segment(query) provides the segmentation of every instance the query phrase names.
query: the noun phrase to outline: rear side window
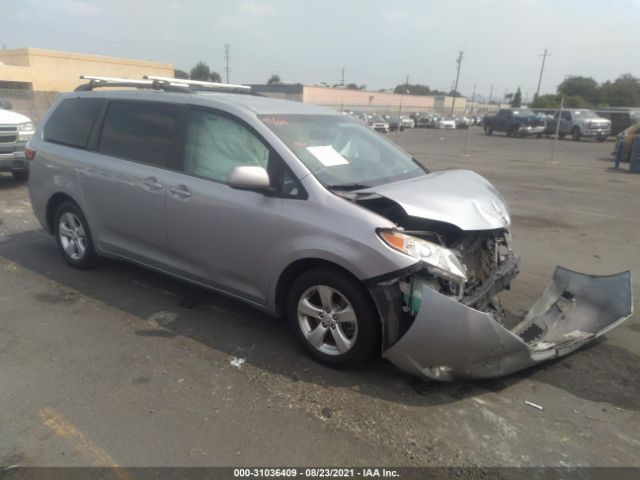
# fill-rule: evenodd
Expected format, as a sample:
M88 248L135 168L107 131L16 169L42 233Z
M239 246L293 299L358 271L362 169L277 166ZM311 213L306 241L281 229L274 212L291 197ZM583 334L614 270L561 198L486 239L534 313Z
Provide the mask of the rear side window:
M173 154L178 123L179 106L155 103L127 102L112 102L109 107L104 120L100 142L98 150L102 153L131 160L162 167L167 167Z
M83 149L87 147L90 133L104 100L99 98L71 98L62 101L53 113L45 125L43 134L45 141Z

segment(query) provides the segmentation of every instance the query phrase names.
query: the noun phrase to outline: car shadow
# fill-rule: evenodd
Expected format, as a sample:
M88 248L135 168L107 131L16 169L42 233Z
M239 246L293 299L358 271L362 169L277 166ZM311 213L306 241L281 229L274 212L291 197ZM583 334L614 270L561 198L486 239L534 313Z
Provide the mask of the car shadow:
M19 189L25 185L25 181L16 181L10 173L0 173L0 190L4 191L15 190Z
M640 398L634 393L640 391L640 377L633 372L640 358L621 348L598 341L567 358L494 380L443 383L419 380L399 372L383 359L346 370L337 370L322 366L306 356L296 344L284 320L271 317L241 302L124 262L106 260L97 268L87 271L75 270L63 261L52 238L42 231L28 231L8 236L0 245L0 255L24 268L57 282L64 288L76 290L89 297L146 321L146 325L133 333L142 337L156 337L160 341L169 341L177 337L187 337L207 347L234 357L243 358L247 364L293 382L302 381L319 385L350 389L394 403L416 406L432 406L452 403L488 392L499 392L525 379L544 382L582 398L609 403L626 408L640 409ZM33 300L46 304L65 299L65 294L35 296ZM624 385L624 389L612 388L613 382Z

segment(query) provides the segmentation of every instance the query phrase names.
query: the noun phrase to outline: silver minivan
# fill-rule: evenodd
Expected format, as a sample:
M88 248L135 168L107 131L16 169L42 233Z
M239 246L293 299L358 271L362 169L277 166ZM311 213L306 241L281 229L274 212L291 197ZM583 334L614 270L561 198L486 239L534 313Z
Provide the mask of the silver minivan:
M59 95L29 144L30 171L29 189L34 212L44 228L54 236L66 261L76 268L92 268L100 257L122 259L241 300L271 314L286 316L299 343L312 357L330 366L343 366L382 356L403 370L417 376L443 380L500 376L572 352L631 315L632 304L629 272L603 277L584 275L558 267L545 294L519 323L508 325L497 296L518 274L518 259L510 247L510 217L504 199L487 180L468 170L431 172L383 136L354 119L325 108L242 93L196 89L185 81L153 80L136 90L97 90L110 82L91 82L75 92Z

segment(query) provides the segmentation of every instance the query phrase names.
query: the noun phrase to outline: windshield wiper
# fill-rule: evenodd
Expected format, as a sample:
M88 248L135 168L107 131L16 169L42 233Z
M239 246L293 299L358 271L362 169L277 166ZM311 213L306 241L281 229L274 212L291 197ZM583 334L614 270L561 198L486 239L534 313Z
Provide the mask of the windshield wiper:
M327 188L331 190L344 190L346 191L363 189L370 188L370 186L368 185L356 183L348 183L346 184L328 185Z

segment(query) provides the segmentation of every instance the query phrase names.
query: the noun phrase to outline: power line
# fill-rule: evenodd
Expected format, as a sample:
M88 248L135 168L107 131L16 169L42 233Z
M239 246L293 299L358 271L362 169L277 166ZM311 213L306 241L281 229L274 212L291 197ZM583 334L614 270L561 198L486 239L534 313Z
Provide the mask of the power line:
M542 78L546 59L546 57L551 55L545 47L544 53L540 55L537 56L542 57L542 61L539 78L538 84L535 96L534 95L534 100L538 98L541 85Z

